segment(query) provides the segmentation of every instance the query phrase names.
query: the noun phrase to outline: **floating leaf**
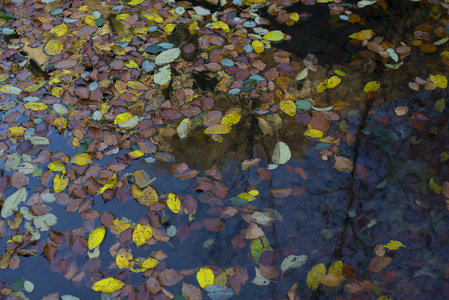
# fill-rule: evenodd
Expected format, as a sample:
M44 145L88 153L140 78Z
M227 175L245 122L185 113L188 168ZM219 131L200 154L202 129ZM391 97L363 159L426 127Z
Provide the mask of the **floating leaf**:
M117 279L113 278L107 278L96 282L93 284L92 288L94 291L106 293L112 293L120 289L126 284L121 281Z
M107 184L100 189L98 194L101 194L108 189L110 189L114 188L114 187L117 182L117 176L115 172L113 176L113 177L109 179L108 180Z
M328 273L334 273L332 274L342 275L343 266L343 262L340 260L332 264L329 268Z
M258 40L254 40L251 44L251 45L257 54L258 53L262 53L264 50L264 44Z
M50 30L51 33L57 35L55 36L61 37L65 35L68 29L66 24L63 23L57 26L56 26Z
M137 225L133 232L133 240L137 247L141 246L147 243L147 242L153 235L152 227L149 225L145 225L137 224Z
M188 118L184 118L179 124L177 128L177 133L178 135L181 139L185 139L187 136L190 129L190 119Z
M2 206L1 211L1 215L3 219L7 218L12 215L13 215L13 212L18 210L18 206L20 203L25 201L28 195L28 193L25 187L22 187L12 194L11 195L7 197Z
M143 91L148 90L148 87L141 83L141 82L133 80L129 80L131 81L126 82L126 85L131 88L136 90Z
M157 84L162 86L168 83L171 79L171 72L170 65L167 65L159 69L159 73L158 71L154 76L154 82Z
M295 116L296 112L296 106L294 102L290 100L281 100L279 104L280 109L285 113L290 116Z
M444 101L447 101L443 98L441 99L440 99L435 103L435 107L438 112L443 112L443 111L445 107L446 102Z
M342 156L334 156L334 168L341 172L345 173L349 173L352 172L353 168L353 165L351 160Z
M308 272L307 279L307 286L313 290L317 289L322 279L325 277L326 273L326 268L324 264L320 263L321 264L316 265Z
M94 161L93 160L92 156L87 153L80 153L71 158L71 163L80 166L82 166L90 164Z
M278 30L273 30L275 31L271 31L263 36L263 39L270 41L281 41L284 37L284 33Z
M149 206L151 202L157 201L158 200L158 196L156 190L151 187L148 187L144 189L143 190L139 189L137 185L132 185L132 193L136 200L141 204L147 206Z
M240 121L241 117L238 113L233 112L227 114L221 119L220 123L226 126L231 126L236 124Z
M177 59L180 55L181 51L179 48L171 48L173 49L166 50L160 53L155 59L155 64L157 65L161 65L168 64L172 62Z
M337 287L345 281L346 279L344 276L333 273L329 273L321 280L321 284L332 287Z
M431 190L437 194L441 194L442 187L440 186L436 183L435 182L433 178L433 176L429 181L429 186Z
M221 124L215 124L205 129L204 133L207 134L226 134L230 132L232 127Z
M33 111L42 111L47 109L48 107L45 103L39 102L27 102L29 103L25 103L24 106L27 109L29 109Z
M210 268L206 267L202 267L197 273L196 277L198 282L203 289L214 284L215 277L213 272Z
M53 39L47 42L43 49L47 55L57 55L61 53L63 48L63 47L62 43L59 40Z
M128 112L124 112L126 113L121 113L117 115L114 119L114 123L115 125L119 125L128 121L133 117L133 114Z
M131 252L131 249L127 249L123 248L119 250L116 257L116 264L119 269L125 268L129 268L130 266L130 260L134 259L133 258L133 256Z
M272 157L272 161L277 164L284 164L289 161L291 157L291 153L289 148L288 145L283 142L277 142L275 146Z
M65 164L62 163L58 161L54 161L47 165L47 168L52 171L58 172L65 171Z
M175 213L179 213L181 209L181 203L179 197L172 193L169 193L169 194L167 198L167 206Z
M269 284L270 282L270 280L264 277L260 272L259 268L256 267L255 270L255 277L252 281L252 283L260 286L264 286Z
M266 251L273 251L273 250L269 243L268 239L264 236L259 238L255 239L251 242L250 250L253 258L258 265L259 263L259 258L262 253Z
M68 177L64 177L64 174L56 174L56 175L53 180L53 187L55 191L56 192L60 192L64 190L67 186L69 181Z
M215 21L217 22L212 22L212 24L211 24L214 29L222 29L227 33L228 33L230 29L229 28L228 24L224 23L226 22L220 21Z
M400 248L401 247L405 247L400 241L390 240L388 244L386 245L384 245L384 247L390 250L396 250Z
M305 131L303 135L307 137L315 138L319 138L323 137L323 133L324 134L322 131L315 129L314 129L310 127L309 129Z
M297 256L293 255L288 255L283 261L281 265L281 269L282 273L284 273L289 269L294 268L298 268L303 266L306 262L308 258L308 256L306 255Z
M446 76L439 74L435 75L430 75L430 80L438 87L444 89L446 89L448 82L447 84L447 80Z
M370 81L365 85L364 90L365 93L373 92L377 92L377 91L380 87L380 83L377 81Z
M88 249L91 250L99 246L104 239L106 233L106 229L104 227L100 226L95 229L89 234L88 241Z

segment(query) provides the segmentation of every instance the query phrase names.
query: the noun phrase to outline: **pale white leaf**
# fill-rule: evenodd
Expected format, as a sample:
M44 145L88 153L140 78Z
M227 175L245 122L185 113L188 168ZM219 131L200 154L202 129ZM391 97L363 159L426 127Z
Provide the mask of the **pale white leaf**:
M14 193L7 197L2 206L1 215L3 219L7 218L12 215L13 215L13 212L18 210L18 205L22 202L23 202L27 199L28 193L25 187L22 187Z
M172 62L178 58L181 52L182 51L178 48L173 48L168 50L167 50L160 53L155 59L155 64L157 65L161 65L168 64Z
M306 262L308 258L308 256L306 255L297 256L293 255L288 255L283 261L281 265L281 269L282 273L285 273L288 269L297 268L298 268L304 265Z
M272 157L272 161L277 164L284 164L289 161L291 157L291 153L289 148L288 145L283 142L277 142L275 146Z
M254 280L253 278L252 283L260 286L264 286L269 284L270 283L269 279L266 278L262 275L261 274L258 268L255 268L255 270L256 274Z

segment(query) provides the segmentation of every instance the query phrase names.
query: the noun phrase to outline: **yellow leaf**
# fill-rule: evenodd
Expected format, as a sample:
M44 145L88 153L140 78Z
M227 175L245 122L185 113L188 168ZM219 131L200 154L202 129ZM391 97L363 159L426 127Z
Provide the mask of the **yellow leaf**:
M61 131L65 129L67 125L67 119L63 117L58 117L54 122L54 126L56 127L58 131Z
M50 30L51 33L57 35L55 36L61 37L65 35L68 29L66 24L65 23L61 23L63 24L56 26Z
M26 128L25 128L21 126L12 126L10 127L9 128L9 132L8 136L19 136L24 135L25 131L26 133Z
M133 240L137 247L146 244L147 241L151 238L153 234L152 231L152 227L149 225L144 225L138 224L134 230L133 233Z
M101 194L108 189L110 189L114 188L114 187L117 182L117 176L115 172L113 176L113 177L109 179L108 180L107 184L100 189L98 194Z
M127 86L133 89L141 91L148 90L148 87L141 83L141 82L133 80L131 80L126 83ZM137 67L138 66L134 67L137 68ZM131 116L132 118L132 113Z
M329 89L333 88L337 86L341 83L341 78L337 76L333 76L328 79L327 78L326 88Z
M255 40L251 43L251 45L257 54L258 53L262 53L264 49L264 45L261 41Z
M439 74L435 75L430 75L430 80L438 87L444 89L446 89L447 85L447 80L446 76Z
M136 151L132 151L128 153L129 156L134 159L134 158L138 158L143 156L144 154L143 152L139 150L134 150Z
M390 240L390 242L386 245L384 245L384 247L390 250L396 250L400 248L401 247L405 247L400 241Z
M432 177L429 182L429 186L431 190L437 194L441 194L442 187L440 186L436 183L435 182L433 178L434 177Z
M110 105L107 103L102 103L100 110L103 115L107 113L110 108Z
M227 276L225 272L222 272L221 274L216 277L215 276L214 284L217 285L226 285L227 281Z
M338 261L332 264L329 268L328 273L334 273L332 274L342 275L343 263L341 260Z
M56 161L52 162L46 167L49 169L49 170L57 172L64 172L65 170L65 166L62 162Z
M100 226L95 229L89 234L88 241L88 249L91 250L99 246L104 239L106 233L106 229L104 227Z
M196 33L195 29L199 28L197 23L195 22L194 22L190 24L189 27L189 31L191 35L194 35Z
M118 219L114 219L110 228L111 232L114 234L119 234L124 231L128 229L132 225L128 222L125 222Z
M56 192L60 192L64 190L67 187L69 179L66 177L65 178L63 174L57 174L53 180L53 187L55 191Z
M169 193L169 194L167 198L167 206L175 213L179 213L181 209L181 203L179 197L172 193Z
M92 288L94 291L108 293L112 293L120 289L126 284L121 281L117 279L113 278L107 278L99 281L93 284Z
M242 194L238 194L236 197L243 199L249 202L254 200L257 198L249 193L240 193Z
M29 86L24 89L25 92L31 92L29 93L39 90L45 83L45 81L42 81L42 82L34 84Z
M435 107L438 112L443 112L446 103L444 98L441 99L440 99L435 103Z
M80 153L71 158L71 163L80 166L87 165L92 163L93 161L93 160L92 156L87 153Z
M61 87L52 87L51 91L52 95L58 98L59 98L61 94L64 89Z
M280 30L273 30L275 31L271 31L263 36L263 39L270 41L281 41L283 39L284 35Z
M323 132L320 131L316 129L314 129L310 126L309 125L309 129L304 132L304 136L314 138L321 138L323 136Z
M132 6L134 6L140 4L146 0L132 0L127 3L128 4Z
M439 54L445 59L449 59L449 51L443 51Z
M225 22L221 21L215 21L217 22L212 22L212 27L215 29L223 29L227 34L229 31L229 27Z
M227 114L221 119L220 123L226 126L231 126L238 123L240 121L241 117L238 113L233 112Z
M377 81L371 81L367 83L364 88L364 92L367 93L373 91L373 92L377 92L377 91L380 87L380 83Z
M281 100L279 104L280 109L285 113L290 116L295 116L296 112L296 106L294 102L290 100Z
M29 109L33 111L42 111L47 109L48 107L45 103L39 102L27 102L29 103L25 103L24 106L27 109Z
M295 21L293 22L298 22L299 20L299 14L295 12L291 13L289 13L289 16L290 20Z
M152 9L147 11L146 11L141 14L143 18L147 19L148 20L152 20L158 23L162 23L164 20L157 11L158 10Z
M252 190L248 192L249 195L254 196L258 196L259 195L259 191L257 190Z
M87 15L84 20L85 23L90 26L94 26L96 23L96 18L92 15Z
M210 268L206 267L202 267L197 273L196 277L197 277L198 282L203 289L206 287L213 285L215 279L213 271Z
M231 127L221 124L215 124L205 129L204 133L207 134L226 134L230 132L231 131Z
M142 267L145 269L150 269L156 267L158 265L159 261L151 257L149 257L142 263Z
M116 125L124 123L130 120L133 116L133 114L128 112L124 112L126 113L121 113L116 116L114 120L114 124Z
M326 268L324 264L320 263L322 264L315 265L308 273L307 278L307 286L313 290L317 289L321 281L325 276L326 272Z
M165 25L164 30L166 34L167 32L167 35L170 35L172 33L176 26L176 24L169 24Z
M63 48L63 47L62 43L58 40L54 39L50 40L49 40L46 45L45 45L43 50L44 50L46 54L51 55L57 55L61 53Z
M360 41L372 39L371 38L376 34L370 29L366 30L363 30L359 32L354 33L349 36L351 38L356 39Z
M158 201L158 196L156 190L151 187L148 187L142 190L136 185L132 185L132 193L135 198L139 203L143 205L148 206L150 205L150 202Z
M125 66L131 69L135 69L138 68L138 65L136 61L132 60L129 60L125 62Z

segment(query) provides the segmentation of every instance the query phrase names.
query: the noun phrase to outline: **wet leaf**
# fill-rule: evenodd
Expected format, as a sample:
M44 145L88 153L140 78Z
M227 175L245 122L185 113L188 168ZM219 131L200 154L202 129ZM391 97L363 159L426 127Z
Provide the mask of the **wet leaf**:
M47 42L43 49L44 50L46 54L51 55L51 56L60 54L62 51L63 47L62 43L59 40L53 39Z
M264 44L258 40L254 40L251 44L251 45L257 54L258 53L262 53L264 50Z
M27 109L29 109L33 111L42 111L47 109L48 107L45 103L39 102L27 102L29 103L25 103L24 106Z
M326 268L324 264L321 263L316 265L308 272L307 279L307 286L313 290L317 289L322 279L325 277L326 273Z
M93 284L92 288L94 291L106 293L112 293L120 289L126 284L121 281L117 279L113 278L107 278L96 282Z
M231 131L231 127L221 124L215 124L205 129L204 133L213 135L214 134L226 134L230 132Z
M129 268L130 266L130 262L133 258L133 256L130 249L121 248L118 252L116 258L116 264L119 269L125 268Z
M202 267L197 273L196 277L199 284L203 289L214 284L215 277L213 272L210 268L206 267Z
M346 279L344 276L333 273L329 273L321 280L321 284L332 287L336 287L342 284Z
M384 247L390 250L397 250L401 247L405 247L400 241L390 240L388 244L384 245Z
M159 70L154 76L154 82L159 85L162 86L168 83L171 79L171 72L170 65L167 65L163 67L159 69Z
M99 246L104 239L106 233L106 229L104 227L100 226L95 229L89 234L88 241L88 249L91 250Z
M333 273L338 275L342 275L343 266L343 262L340 260L332 264L329 268L328 273Z
M53 187L55 191L56 192L60 192L64 190L67 187L69 179L62 174L56 174L56 175L53 180Z
M334 156L334 168L341 172L346 173L351 173L353 169L353 165L351 160L342 156Z
M225 115L223 117L220 122L222 124L226 126L231 126L238 123L240 121L241 117L238 113L232 112L233 113L228 113Z
M18 205L22 202L23 202L27 199L28 193L25 187L22 187L15 192L9 196L7 197L2 206L1 211L1 217L5 219L12 215L13 215L14 211L18 211Z
M177 133L180 138L183 139L187 138L190 128L190 119L188 118L184 118L179 124L177 128Z
M269 284L270 282L270 280L266 278L262 275L261 274L259 268L255 268L255 273L256 271L255 277L252 281L252 283L260 286L264 286Z
M178 48L174 48L172 49L166 50L160 53L155 59L155 64L157 65L161 65L168 64L172 62L178 58L181 52L182 51Z
M446 102L444 101L447 101L443 98L441 99L440 99L435 103L435 107L438 112L443 112L443 111L445 107Z
M433 176L429 181L429 187L433 192L437 194L441 194L442 187L440 186L436 183L435 182L433 178Z
M279 41L283 40L285 34L278 30L273 30L275 31L271 31L263 36L263 39L270 41Z
M290 116L295 116L296 112L296 106L294 102L290 100L281 100L279 104L280 109L285 113Z
M250 250L253 258L258 265L259 263L259 258L262 253L266 251L273 251L272 247L270 246L269 242L265 236L255 239L251 242Z
M179 197L172 193L169 193L169 194L167 198L167 206L175 213L179 213L181 209L181 203Z
M150 186L144 189L143 190L139 189L137 185L132 185L132 193L136 200L141 204L147 206L149 206L151 202L154 202L158 200L158 195L155 189L151 187Z
M107 184L100 189L98 194L100 194L104 193L107 189L111 189L114 188L117 182L117 176L115 172L113 176L113 177L109 179L108 178Z
M439 74L435 75L430 75L430 80L438 87L444 89L446 89L447 85L447 80L446 76Z
M377 91L380 87L380 83L377 81L370 81L365 85L364 90L365 93L373 92L377 92Z
M274 150L272 156L272 161L277 164L283 164L287 163L290 159L291 157L291 153L289 148L288 145L283 142L279 142L275 144Z
M90 164L93 162L93 159L91 155L87 153L81 153L72 157L70 162L73 164L80 166L82 166Z
M303 266L306 262L308 258L308 256L306 255L297 256L293 255L288 255L283 261L281 265L281 270L283 274L289 269L294 268L299 268Z

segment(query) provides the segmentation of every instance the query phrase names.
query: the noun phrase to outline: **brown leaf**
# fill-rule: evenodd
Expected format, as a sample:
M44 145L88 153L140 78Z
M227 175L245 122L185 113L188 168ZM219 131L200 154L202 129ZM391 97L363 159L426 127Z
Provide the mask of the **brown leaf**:
M182 280L183 276L181 275L176 271L172 269L167 269L158 274L158 278L161 285L168 286L172 286L176 284L180 281Z
M335 156L334 159L334 168L341 172L345 173L349 173L352 172L353 169L353 165L351 160L342 156Z
M273 197L280 198L284 198L289 196L292 192L292 188L287 188L289 189L276 189L278 190L273 189L271 190L271 194Z
M266 265L263 264L259 265L259 270L262 276L263 276L268 279L275 279L278 277L278 273L275 266L273 265Z
M162 287L157 279L153 277L150 277L145 284L146 288L150 291L151 294L158 294L162 289Z
M187 298L187 300L200 300L202 299L202 295L201 290L197 287L193 285L183 282L182 287L182 292L183 296Z
M376 256L376 257L372 259L368 266L367 270L373 272L377 273L381 272L384 267L389 265L391 263L392 259L389 257L380 257Z
M321 281L322 284L328 286L332 287L336 287L343 283L346 279L344 276L333 273L328 273Z
M265 235L261 228L257 225L255 224L251 224L244 230L243 231L243 235L245 239L255 239L261 237Z
M224 224L221 220L217 219L209 218L205 218L207 219L203 219L202 222L207 230L214 232L217 231L221 231L225 229L225 225Z

